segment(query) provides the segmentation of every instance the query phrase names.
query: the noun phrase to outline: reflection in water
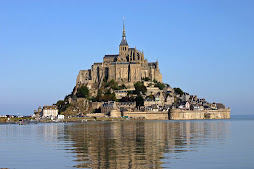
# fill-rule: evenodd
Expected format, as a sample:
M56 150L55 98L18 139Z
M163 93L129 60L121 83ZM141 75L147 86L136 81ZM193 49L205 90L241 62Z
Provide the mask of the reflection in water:
M135 121L113 122L102 122L68 125L64 126L64 131L65 137L68 141L72 140L74 149L77 154L77 168L157 168L162 168L163 159L167 158L166 163L170 164L170 159L177 158L182 158L174 154L186 152L197 151L199 146L208 146L210 141L215 141L219 144L223 144L228 136L230 129L230 121L219 121L215 120L213 121ZM165 153L167 153L168 157L165 157Z

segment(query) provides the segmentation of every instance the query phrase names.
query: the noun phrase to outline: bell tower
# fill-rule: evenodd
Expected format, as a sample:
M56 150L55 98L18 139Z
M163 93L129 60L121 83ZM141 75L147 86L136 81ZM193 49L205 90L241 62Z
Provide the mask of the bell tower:
M126 39L125 28L124 17L123 20L123 27L122 38L121 42L119 46L119 56L117 60L121 62L126 62L127 60L126 58L128 54L128 51L129 47Z

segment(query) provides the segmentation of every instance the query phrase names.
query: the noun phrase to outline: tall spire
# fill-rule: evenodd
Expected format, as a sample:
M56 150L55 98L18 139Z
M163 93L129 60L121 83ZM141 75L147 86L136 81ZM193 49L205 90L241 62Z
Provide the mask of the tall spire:
M126 39L125 30L125 25L124 20L125 18L123 16L123 36L122 34L123 39Z
M125 27L124 19L125 19L123 16L123 26L122 39L120 45L128 45L126 38Z

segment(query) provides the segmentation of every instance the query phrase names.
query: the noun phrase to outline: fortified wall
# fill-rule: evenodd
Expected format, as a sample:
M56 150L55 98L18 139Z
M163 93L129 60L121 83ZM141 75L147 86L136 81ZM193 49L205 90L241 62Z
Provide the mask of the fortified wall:
M169 112L169 120L184 120L201 119L230 119L230 108L226 109L212 110L199 110L195 111L189 110L171 109Z
M168 118L169 116L167 111L155 112L131 112L125 111L127 112L123 112L123 116L127 116L133 118L144 118L150 120L166 120L170 119Z

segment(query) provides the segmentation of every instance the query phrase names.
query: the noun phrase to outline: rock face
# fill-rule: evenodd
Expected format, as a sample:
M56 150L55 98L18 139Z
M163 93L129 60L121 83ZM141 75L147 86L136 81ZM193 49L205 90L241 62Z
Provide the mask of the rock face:
M135 48L129 48L126 38L125 33L125 29L123 29L123 33L122 40L119 46L119 54L113 55L104 55L103 62L99 63L94 63L91 67L91 69L85 70L80 70L79 74L78 74L76 82L76 86L84 84L88 86L90 89L94 87L99 88L103 81L107 81L114 80L119 83L123 83L131 86L136 82L141 81L142 78L147 78L158 81L158 82L162 82L162 76L160 72L159 67L158 61L154 62L148 62L144 57L144 53L139 51Z
M226 109L210 110L199 110L197 111L187 110L171 109L169 113L169 120L183 120L200 119L230 119L230 108Z

